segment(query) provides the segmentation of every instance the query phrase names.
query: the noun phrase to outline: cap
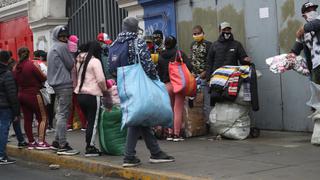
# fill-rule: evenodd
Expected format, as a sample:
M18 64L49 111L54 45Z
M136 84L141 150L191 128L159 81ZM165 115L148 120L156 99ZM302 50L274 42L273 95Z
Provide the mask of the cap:
M221 30L225 29L226 28L232 28L230 23L226 22L222 22L220 25Z
M113 41L109 38L108 34L104 33L99 33L97 36L97 40L100 42L104 42L106 44L111 44L112 42Z
M307 2L303 4L301 8L301 13L303 14L309 9L307 8L314 7L316 10L318 7L318 5L316 5L311 2Z
M67 27L63 27L59 30L58 35L58 37L63 36L69 37L69 31Z
M138 32L138 30L142 30L139 26L139 20L137 18L133 17L125 17L127 18L123 19L122 25L122 29L123 31L132 32Z

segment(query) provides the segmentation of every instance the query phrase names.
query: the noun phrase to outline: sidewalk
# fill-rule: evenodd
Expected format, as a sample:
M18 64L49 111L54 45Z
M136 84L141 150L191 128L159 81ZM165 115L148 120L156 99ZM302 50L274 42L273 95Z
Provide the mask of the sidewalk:
M299 180L303 179L314 180L319 179L320 163L320 148L310 144L311 133L298 133L267 131L262 131L260 137L255 139L248 139L243 141L223 140L213 140L212 136L190 138L182 142L175 142L159 141L162 149L172 155L176 158L176 162L163 164L152 164L148 163L149 154L142 140L138 142L137 149L137 155L141 159L143 164L137 168L121 168L122 157L104 155L100 157L92 158L84 158L85 137L84 132L78 131L68 132L68 140L73 147L81 151L81 154L74 157L58 156L52 151L20 150L16 148L16 139L12 136L8 151L9 155L29 160L35 160L48 163L57 163L64 167L81 170L90 173L95 173L101 175L109 175L131 179L151 180L156 179L188 179L192 180L209 179L213 179L217 180L224 179L248 180L265 179L295 179ZM53 137L53 133L49 133L48 138L50 144Z

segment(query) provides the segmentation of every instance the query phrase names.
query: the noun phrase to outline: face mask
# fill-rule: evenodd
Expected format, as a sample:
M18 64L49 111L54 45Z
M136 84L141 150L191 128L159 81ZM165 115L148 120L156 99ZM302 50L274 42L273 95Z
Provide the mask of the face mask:
M318 13L315 11L311 11L307 13L305 13L305 14L307 18L306 21L308 21L308 22L313 20L317 18L318 17Z
M199 34L201 35L193 35L194 40L197 42L201 42L204 38L204 34Z
M229 40L232 34L233 33L227 32L222 32L222 35L225 40Z

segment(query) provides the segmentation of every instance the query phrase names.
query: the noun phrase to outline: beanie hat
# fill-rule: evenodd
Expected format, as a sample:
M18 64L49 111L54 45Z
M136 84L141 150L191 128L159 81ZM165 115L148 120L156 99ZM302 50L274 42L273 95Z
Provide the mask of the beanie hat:
M133 17L128 17L124 19L123 18L122 27L122 31L131 32L138 32L138 30L142 30L139 26L139 24L138 26L139 22L137 18Z
M10 53L9 55L8 51L0 51L0 62L7 63L8 62L10 58Z
M70 35L69 40L70 41L74 43L78 43L79 40L77 36L75 35Z

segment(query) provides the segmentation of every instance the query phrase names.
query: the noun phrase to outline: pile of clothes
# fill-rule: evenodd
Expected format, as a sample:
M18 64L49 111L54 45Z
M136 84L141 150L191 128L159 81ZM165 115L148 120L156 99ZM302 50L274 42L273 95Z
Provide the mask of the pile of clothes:
M300 56L292 57L294 56L289 56L286 54L283 54L279 55L272 57L266 59L266 63L269 67L270 71L277 74L279 73L283 73L289 70L293 70L300 74L304 75L305 76L309 76L310 73L307 67L306 60Z
M259 108L258 104L257 83L257 79L255 70L254 65L250 66L246 65L244 66L224 66L216 70L212 75L210 80L210 84L211 104L213 105L217 102L230 101L234 102L237 98L241 87L243 88L241 92L243 93L243 101L252 102L252 109L256 112Z

